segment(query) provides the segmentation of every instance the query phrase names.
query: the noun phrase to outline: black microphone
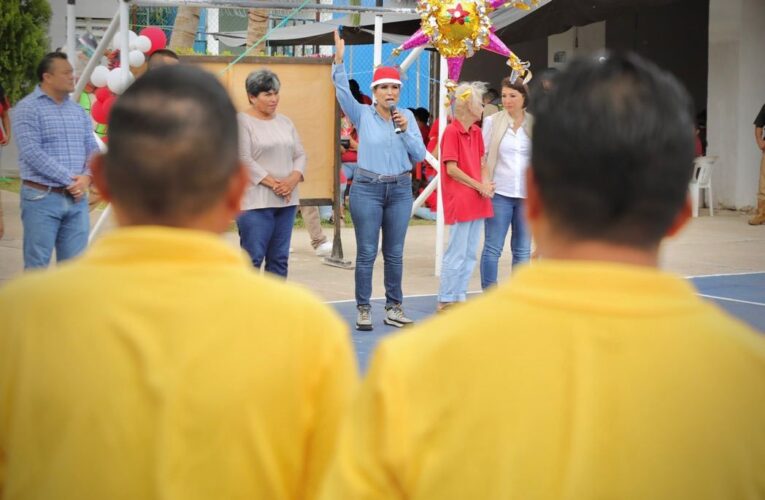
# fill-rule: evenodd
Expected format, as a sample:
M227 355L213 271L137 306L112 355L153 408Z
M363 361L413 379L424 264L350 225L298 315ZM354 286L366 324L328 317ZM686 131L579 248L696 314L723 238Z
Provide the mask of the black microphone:
M394 133L399 134L403 133L403 131L400 127L393 119L393 113L395 112L396 108L395 104L391 102L389 104L389 109L393 123L394 127Z

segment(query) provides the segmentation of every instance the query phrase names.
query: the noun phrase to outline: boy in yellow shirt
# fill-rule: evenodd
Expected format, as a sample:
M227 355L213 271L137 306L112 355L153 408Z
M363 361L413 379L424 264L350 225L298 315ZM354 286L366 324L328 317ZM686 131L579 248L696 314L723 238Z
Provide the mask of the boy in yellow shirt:
M515 499L724 500L765 498L765 339L698 296L687 282L657 269L660 241L678 231L689 218L687 191L694 151L690 98L673 77L632 54L576 61L555 82L553 91L537 104L528 187L528 216L542 259L518 271L509 283L414 330L382 342L343 429L336 458L323 489L324 500L407 499Z
M332 312L311 295L295 287L254 273L246 256L219 238L237 213L248 178L238 159L236 111L216 77L192 67L166 66L147 73L120 96L111 113L109 151L94 160L92 171L97 189L112 203L120 228L97 241L82 258L48 273L31 273L0 290L0 496L4 499L200 499L223 498L313 499L334 449L337 426L355 385L356 371L346 328Z

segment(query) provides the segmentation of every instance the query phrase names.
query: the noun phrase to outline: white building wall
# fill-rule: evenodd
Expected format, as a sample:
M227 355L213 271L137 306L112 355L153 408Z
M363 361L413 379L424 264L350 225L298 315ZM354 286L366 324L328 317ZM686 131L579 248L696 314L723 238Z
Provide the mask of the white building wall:
M110 21L117 11L118 5L118 0L76 0L75 9L75 13L76 17L94 20L98 25L103 20ZM50 0L52 13L49 31L50 41L50 50L66 46L66 21L67 0Z
M710 0L709 45L709 73L707 130L708 154L721 157L713 173L716 203L725 207L744 209L754 205L759 174L760 153L755 144L753 120L760 108L765 102L765 66L763 56L765 52L765 0Z

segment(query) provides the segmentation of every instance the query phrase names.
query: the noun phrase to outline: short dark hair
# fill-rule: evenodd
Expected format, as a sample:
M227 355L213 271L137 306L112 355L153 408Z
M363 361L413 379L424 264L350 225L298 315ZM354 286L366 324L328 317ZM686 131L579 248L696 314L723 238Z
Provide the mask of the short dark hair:
M427 109L422 107L417 107L413 112L414 115L416 119L422 122L427 124L430 118L430 113Z
M644 249L655 247L667 233L685 202L694 154L692 107L687 93L673 76L634 54L607 54L573 61L558 77L548 96L539 103L533 130L531 166L545 210L556 230L575 240L600 240Z
M246 78L245 85L247 94L256 98L261 92L270 92L272 91L279 92L280 88L280 81L277 75L268 69L265 68L251 72Z
M176 52L170 49L166 48L162 48L157 50L150 54L148 58L149 66L152 66L151 61L156 59L158 56L171 58L172 59L179 60L179 57Z
M158 68L147 73L130 86L116 101L110 115L109 144L104 163L106 178L112 197L130 213L158 223L172 224L184 217L198 215L213 206L228 189L229 181L238 169L238 140L236 111L225 89L212 74L192 66L172 65Z
M62 52L58 51L54 51L46 54L39 63L36 70L36 74L39 82L43 82L43 74L50 73L54 60L59 59L67 60L68 59L66 54Z
M527 106L528 102L528 89L527 85L523 82L521 78L516 78L514 82L509 76L503 79L501 83L501 88L507 88L515 90L523 95L524 101L524 106Z

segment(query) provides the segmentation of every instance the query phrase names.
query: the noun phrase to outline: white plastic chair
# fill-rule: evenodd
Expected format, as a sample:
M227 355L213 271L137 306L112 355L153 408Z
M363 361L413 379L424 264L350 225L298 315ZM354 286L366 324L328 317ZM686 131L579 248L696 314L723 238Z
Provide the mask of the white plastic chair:
M692 211L693 217L698 217L700 193L702 189L706 189L706 202L709 209L709 215L713 217L713 203L712 178L712 167L719 157L715 156L703 156L695 158L693 175L689 187L692 205Z

